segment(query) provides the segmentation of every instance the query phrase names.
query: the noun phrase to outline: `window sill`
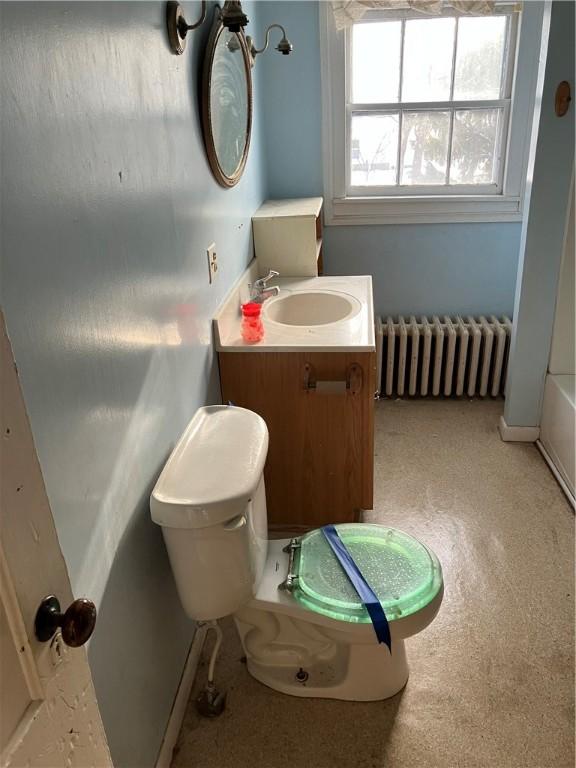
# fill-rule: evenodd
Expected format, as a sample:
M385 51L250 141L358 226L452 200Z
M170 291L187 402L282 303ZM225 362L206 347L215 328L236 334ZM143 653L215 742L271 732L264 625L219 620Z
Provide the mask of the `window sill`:
M352 197L327 199L325 207L325 224L330 225L369 225L435 223L500 222L518 222L522 220L521 201L519 197L469 196L464 197L448 196L428 196L424 197Z

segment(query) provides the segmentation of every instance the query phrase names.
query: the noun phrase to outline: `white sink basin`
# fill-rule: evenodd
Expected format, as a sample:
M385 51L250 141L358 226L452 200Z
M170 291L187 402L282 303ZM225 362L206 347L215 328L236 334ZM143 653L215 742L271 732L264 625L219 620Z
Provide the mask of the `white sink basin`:
M258 277L258 266L255 260L242 276L214 317L214 338L218 352L236 352L240 353L273 352L370 352L375 350L374 319L371 277L365 276L278 277L274 281L280 288L279 295L265 300L262 309L264 324L264 337L259 343L249 343L243 339L240 305L249 301L249 287Z
M361 303L353 296L344 292L330 291L294 291L286 294L280 294L277 298L269 299L265 302L263 313L266 319L279 324L293 326L318 326L339 323L354 317L361 310Z

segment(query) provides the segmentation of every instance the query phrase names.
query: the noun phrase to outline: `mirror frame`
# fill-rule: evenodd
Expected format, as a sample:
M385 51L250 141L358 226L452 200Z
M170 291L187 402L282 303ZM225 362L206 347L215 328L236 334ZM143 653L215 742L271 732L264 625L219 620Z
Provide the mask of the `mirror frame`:
M230 176L225 173L219 162L212 130L212 113L210 101L211 78L216 46L224 27L221 20L221 15L217 7L212 28L209 36L204 59L202 83L202 121L205 146L210 167L217 182L225 188L230 188L237 184L244 171L248 156L250 145L253 115L253 98L250 54L244 32L235 33L240 45L240 49L243 59L247 88L247 118L245 144L241 160L234 174Z

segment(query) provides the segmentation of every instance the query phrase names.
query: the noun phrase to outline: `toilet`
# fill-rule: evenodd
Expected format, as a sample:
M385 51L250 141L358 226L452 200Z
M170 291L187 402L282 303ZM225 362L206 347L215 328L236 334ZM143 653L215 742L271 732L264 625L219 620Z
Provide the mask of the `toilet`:
M207 406L197 411L167 462L152 492L150 506L153 521L161 526L182 605L190 618L210 622L232 614L244 649L250 674L267 686L289 695L367 701L389 698L403 688L409 678L404 639L423 630L437 615L443 596L442 570L437 557L422 543L403 532L380 525L357 523L336 525L337 532L384 608L390 629L391 649L379 642L368 613L320 529L313 530L296 539L268 540L264 471L268 447L268 430L262 418L249 410L232 406Z

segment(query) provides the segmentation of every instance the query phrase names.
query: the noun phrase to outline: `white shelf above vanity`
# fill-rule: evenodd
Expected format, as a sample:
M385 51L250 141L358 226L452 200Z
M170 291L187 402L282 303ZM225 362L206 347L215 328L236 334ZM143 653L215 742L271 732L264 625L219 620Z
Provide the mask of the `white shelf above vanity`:
M252 218L255 254L261 276L273 269L286 277L315 277L322 274L322 212L323 198L319 197L266 201Z

